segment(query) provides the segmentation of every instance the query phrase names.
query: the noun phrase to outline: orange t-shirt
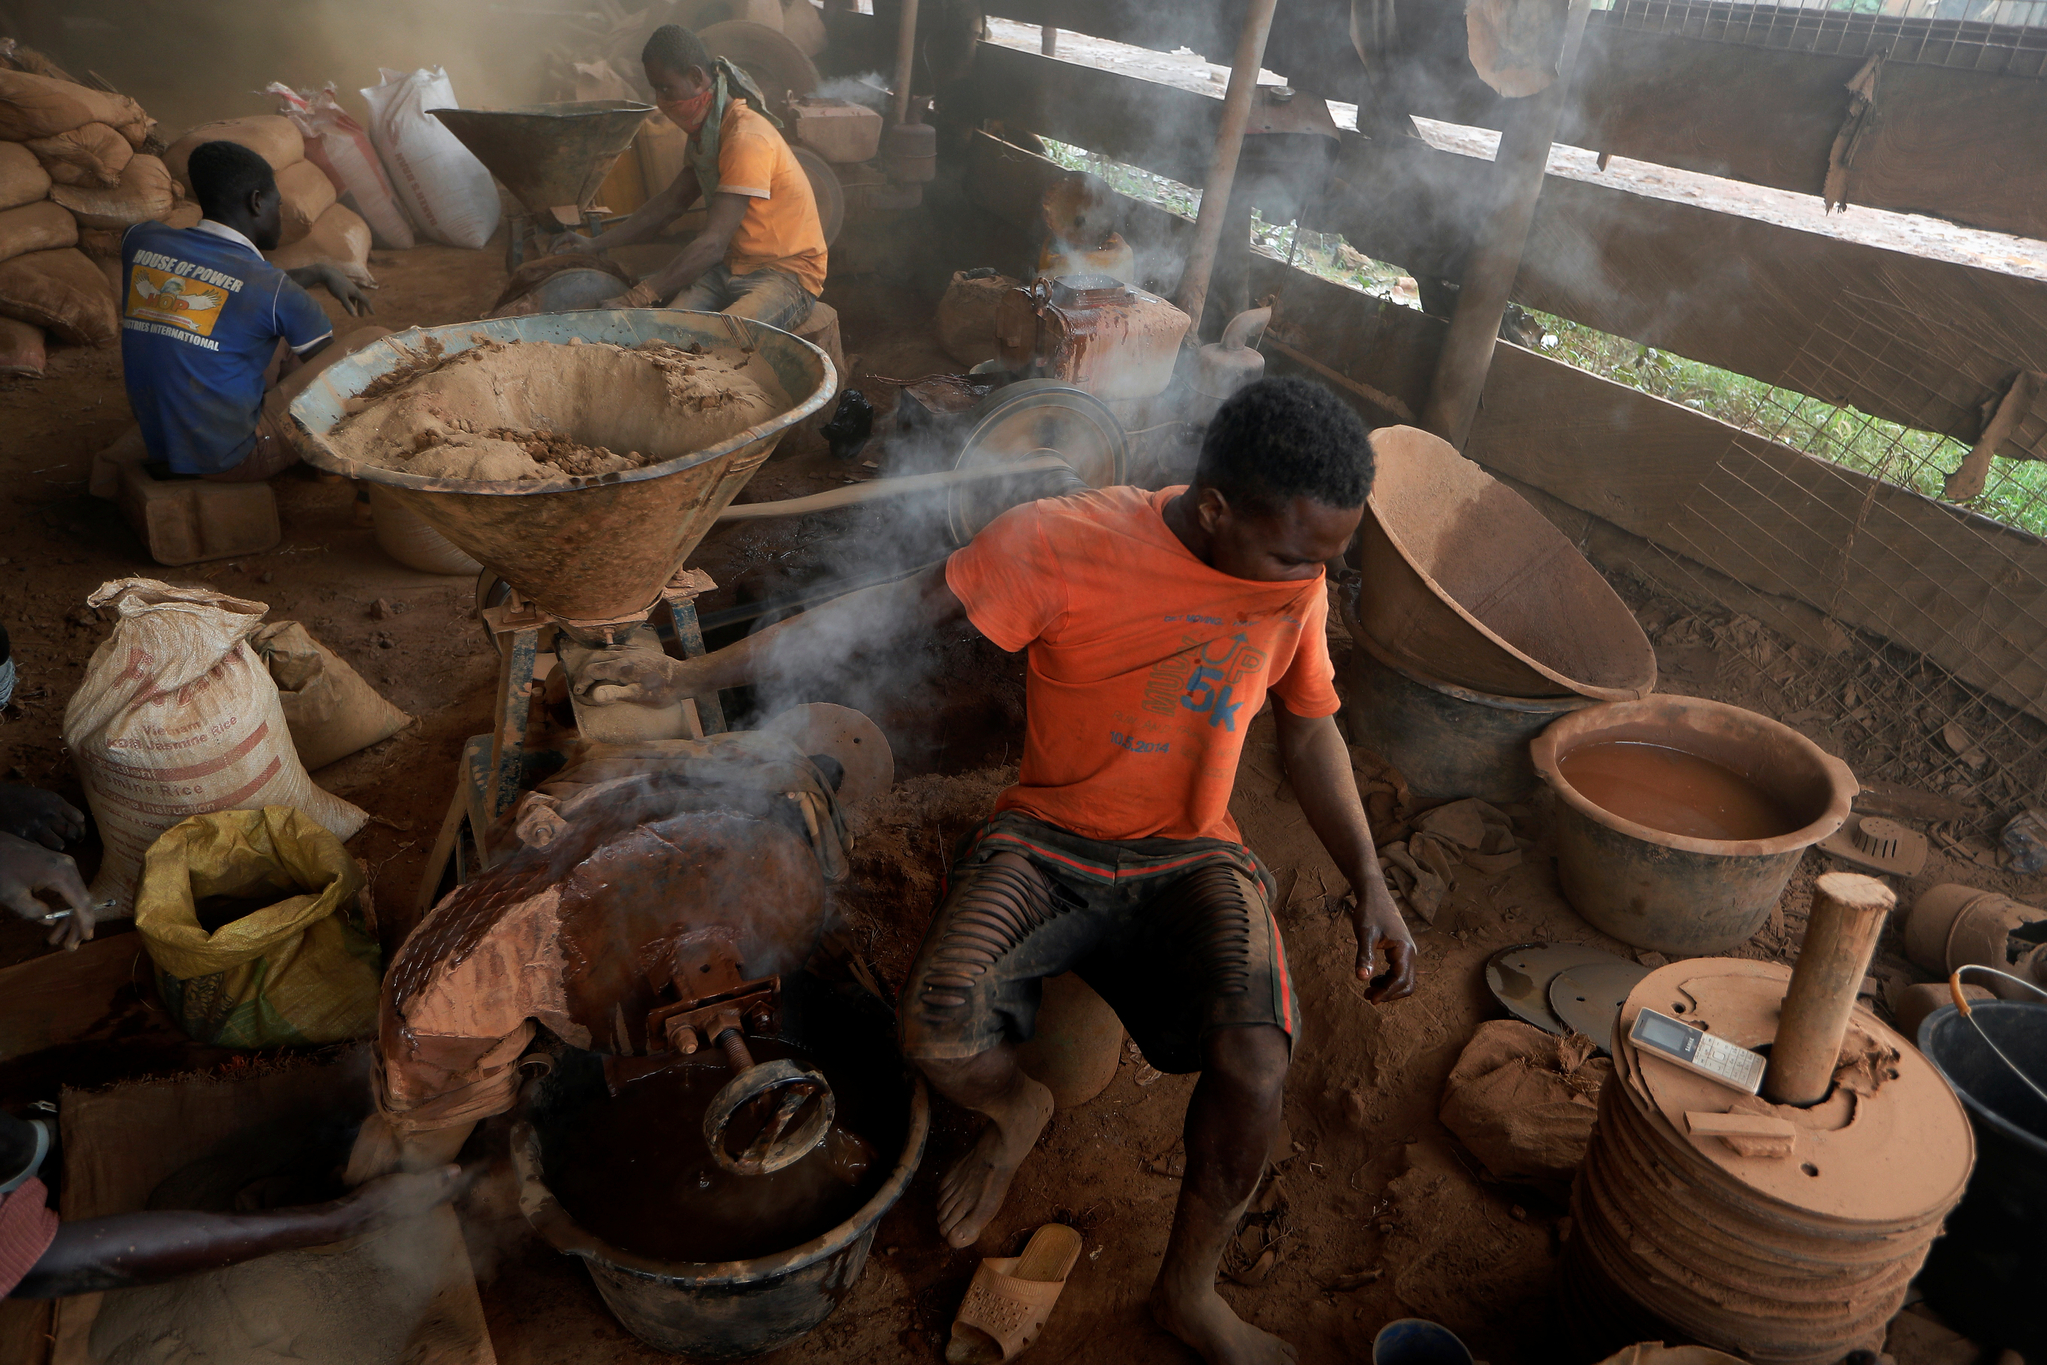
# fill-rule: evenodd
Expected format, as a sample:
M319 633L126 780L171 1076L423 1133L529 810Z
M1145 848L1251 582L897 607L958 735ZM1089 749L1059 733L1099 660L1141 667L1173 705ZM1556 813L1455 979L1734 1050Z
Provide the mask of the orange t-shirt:
M1242 840L1228 808L1245 733L1272 690L1298 715L1320 718L1339 709L1325 636L1327 604L1323 574L1293 582L1257 582L1230 577L1198 561L1164 522L1163 508L1183 490L1118 487L1027 504L1004 513L947 561L946 580L976 628L1005 651L1028 648L1027 733L1019 781L996 803L1086 837L1111 841L1156 837Z
M826 279L827 249L815 199L808 177L779 131L742 99L733 99L721 124L718 154L718 192L745 196L751 201L728 246L724 265L735 276L769 266L795 275L813 297L820 295Z

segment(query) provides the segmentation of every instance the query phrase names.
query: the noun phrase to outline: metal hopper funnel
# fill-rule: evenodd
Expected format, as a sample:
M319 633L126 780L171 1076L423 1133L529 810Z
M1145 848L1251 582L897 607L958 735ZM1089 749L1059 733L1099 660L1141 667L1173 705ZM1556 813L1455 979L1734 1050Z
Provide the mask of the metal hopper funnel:
M791 427L823 406L835 388L832 368L822 350L786 332L728 315L666 310L594 310L471 322L402 332L372 343L328 367L293 401L290 411L311 465L381 486L512 586L523 597L570 628L599 628L643 618L722 511ZM541 482L498 483L427 477L346 459L328 439L354 399L378 378L427 354L452 355L473 347L479 338L510 342L609 343L630 347L652 339L701 348L739 366L782 407L778 414L719 443L644 468Z
M606 100L537 104L502 110L436 109L430 111L538 218L548 218L556 207L587 208L615 162L634 139L652 107L632 101Z

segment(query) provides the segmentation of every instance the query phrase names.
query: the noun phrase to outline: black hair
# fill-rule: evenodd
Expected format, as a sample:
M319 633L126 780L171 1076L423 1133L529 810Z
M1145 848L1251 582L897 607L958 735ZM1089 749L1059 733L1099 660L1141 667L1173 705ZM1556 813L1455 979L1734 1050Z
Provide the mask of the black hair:
M708 74L714 69L714 59L698 35L690 29L674 24L665 24L654 30L642 48L641 59L643 65L682 74L694 67Z
M1367 425L1325 386L1296 377L1276 377L1258 380L1228 399L1210 420L1193 482L1219 490L1233 505L1252 512L1276 512L1294 497L1305 497L1329 507L1362 508L1372 487L1374 462Z
M222 222L245 210L250 196L256 191L276 188L275 174L268 162L257 152L239 143L218 140L201 144L191 152L187 164L187 179L190 190L207 218Z

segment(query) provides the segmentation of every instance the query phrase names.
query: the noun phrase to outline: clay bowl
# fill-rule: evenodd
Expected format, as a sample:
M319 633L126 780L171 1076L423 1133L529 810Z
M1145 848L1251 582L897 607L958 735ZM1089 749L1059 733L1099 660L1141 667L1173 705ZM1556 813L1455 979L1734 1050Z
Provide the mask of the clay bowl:
M1565 535L1523 498L1439 438L1414 427L1381 427L1371 435L1377 471L1357 549L1364 588L1357 606L1356 628L1377 645L1381 656L1417 674L1482 693L1520 699L1580 695L1602 700L1633 700L1652 692L1657 677L1654 651L1633 614Z
M1859 787L1847 765L1792 729L1751 711L1703 699L1667 695L1588 707L1560 718L1530 744L1535 770L1557 797L1556 854L1560 886L1575 909L1598 929L1637 947L1684 955L1723 952L1751 938L1776 905L1804 849L1841 828ZM1588 744L1623 741L1655 744L1696 754L1731 770L1770 795L1800 826L1774 838L1728 841L1681 837L1637 823L1597 806L1563 776L1559 764L1569 753Z

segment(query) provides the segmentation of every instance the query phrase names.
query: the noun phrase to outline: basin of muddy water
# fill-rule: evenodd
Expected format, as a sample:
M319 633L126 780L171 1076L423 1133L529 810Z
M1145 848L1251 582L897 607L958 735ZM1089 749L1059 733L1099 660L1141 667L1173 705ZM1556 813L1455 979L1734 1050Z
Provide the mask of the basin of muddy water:
M1760 928L1780 898L1805 848L1835 832L1844 822L1859 787L1846 765L1792 729L1742 708L1694 698L1654 694L1644 700L1593 705L1560 718L1534 739L1529 749L1536 771L1556 797L1557 876L1568 900L1595 927L1637 947L1684 954L1719 953L1742 943Z
M822 1070L836 1101L836 1132L802 1160L772 1174L746 1176L715 1163L700 1131L705 1106L732 1075L712 1048L612 1086L602 1056L563 1046L553 1054L553 1069L529 1082L515 1121L512 1150L524 1216L552 1246L584 1260L599 1291L618 1320L645 1343L692 1361L742 1360L791 1342L821 1323L859 1280L879 1220L905 1190L924 1148L929 1106L922 1083L908 1072L895 1049L893 1015L882 1001L854 985L833 985L802 974L785 979L777 1036L746 1040L756 1062L789 1057Z

